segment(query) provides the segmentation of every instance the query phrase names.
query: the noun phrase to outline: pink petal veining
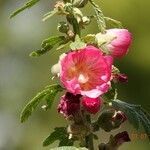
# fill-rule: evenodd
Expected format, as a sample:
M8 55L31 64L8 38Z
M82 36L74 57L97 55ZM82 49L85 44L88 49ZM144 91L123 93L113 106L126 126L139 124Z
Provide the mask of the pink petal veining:
M87 46L86 48L71 52L66 55L62 61L61 59L61 65L60 78L66 89L70 92L74 94L80 94L85 95L92 98L95 98L102 94L107 92L110 86L111 74L112 65L113 59L111 56L103 56L103 54L101 50L93 46Z

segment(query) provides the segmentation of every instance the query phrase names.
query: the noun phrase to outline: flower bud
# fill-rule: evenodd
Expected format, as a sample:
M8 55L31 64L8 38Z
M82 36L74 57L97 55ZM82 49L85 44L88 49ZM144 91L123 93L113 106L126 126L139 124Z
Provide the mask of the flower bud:
M126 131L119 133L116 135L115 136L111 135L108 143L104 144L106 143L101 143L99 146L99 150L118 150L118 149L122 144L126 142L130 142L131 141L127 131Z
M100 127L101 128L107 132L109 132L114 129L119 128L122 123L127 119L123 112L119 111L116 111L112 109L108 110L107 110L102 113L98 120L98 124Z
M83 107L87 110L86 111L90 112L88 113L94 114L98 112L99 111L102 104L102 100L99 98L95 98L83 97L82 102Z
M88 3L88 0L73 0L73 5L78 8L82 8L83 7Z
M64 115L64 117L69 118L67 117L74 116L78 111L79 113L80 107L80 99L81 95L74 95L71 93L67 92L66 95L62 96L60 102L58 106L58 112Z
M60 1L59 1L57 2L56 3L55 8L57 8L59 13L62 12L64 12L65 3Z
M59 60L57 64L53 65L51 69L51 73L54 75L58 75L58 77L61 69L59 68L61 68L61 64L60 64L62 59L67 55L64 53L59 56Z
M83 18L82 16L82 21L83 25L88 25L91 21L89 17L85 16Z
M119 124L125 122L127 119L124 113L120 111L115 111L114 116L112 118L113 121L116 122L117 122L118 120Z
M115 75L114 76L114 82L127 83L128 81L128 76L125 74L117 74Z
M123 131L125 132L118 133L118 134L114 136L114 140L113 140L116 144L116 146L120 146L121 145L125 142L130 142L131 141L127 131Z
M126 29L110 29L106 31L106 35L111 36L115 36L116 38L110 42L107 46L108 50L109 49L112 56L118 58L122 57L127 54L129 46L131 45L132 40L132 36L130 32Z
M67 33L69 30L69 26L66 22L62 21L61 23L60 21L57 27L57 30L63 33Z
M86 136L90 133L91 129L89 125L87 124L78 124L74 123L70 125L69 125L67 129L67 132L72 135L72 136L77 138L81 137L85 137Z

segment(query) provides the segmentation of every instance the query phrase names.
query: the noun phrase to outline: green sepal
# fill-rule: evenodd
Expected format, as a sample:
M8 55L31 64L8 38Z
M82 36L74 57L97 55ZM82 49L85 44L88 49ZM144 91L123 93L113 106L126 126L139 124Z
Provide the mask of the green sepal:
M73 50L78 50L86 47L86 44L80 39L79 35L76 35L75 40L75 41L70 44L70 48Z
M96 39L95 36L97 35L93 34L90 34L86 35L83 39L85 43L92 45L97 45Z
M52 104L57 93L63 91L63 88L58 84L52 84L54 85L46 86L44 90L40 92L31 100L30 100L24 108L22 112L21 111L21 115L20 118L22 123L25 122L36 108L40 102L45 100L47 103L49 108L50 108Z

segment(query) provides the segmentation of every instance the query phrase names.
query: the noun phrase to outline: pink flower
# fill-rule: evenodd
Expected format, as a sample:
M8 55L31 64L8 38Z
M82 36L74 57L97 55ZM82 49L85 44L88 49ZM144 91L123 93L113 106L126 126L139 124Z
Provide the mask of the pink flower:
M113 58L110 56L103 56L103 54L101 50L93 46L87 46L86 48L71 52L66 55L61 61L60 78L66 89L70 92L74 94L79 94L84 95L88 97L95 98L107 92L110 86L111 75L112 65Z
M63 97L62 95L60 102L58 106L58 112L64 115L64 117L68 117L72 115L73 117L80 109L80 99L81 95L74 95L71 93L67 92Z
M111 29L107 30L106 34L111 36L116 37L111 43L107 45L108 49L109 49L113 57L119 58L127 54L129 46L131 45L132 40L132 36L130 32L126 29Z
M83 107L87 110L85 111L89 111L87 112L94 114L98 112L99 111L102 104L102 100L99 98L95 98L83 97L82 102Z

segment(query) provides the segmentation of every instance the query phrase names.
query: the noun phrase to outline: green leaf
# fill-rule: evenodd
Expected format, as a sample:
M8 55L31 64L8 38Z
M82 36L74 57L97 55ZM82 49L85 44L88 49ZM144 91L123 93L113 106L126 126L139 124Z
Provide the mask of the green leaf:
M61 50L62 49L69 48L69 47L71 43L71 41L69 40L67 41L66 39L66 43L60 45L56 50Z
M106 25L103 13L98 5L96 4L95 3L93 0L89 0L89 1L93 7L94 11L95 9L95 14L98 25L99 28L102 33L104 33L106 28Z
M106 21L106 22L110 23L113 27L122 28L123 28L122 23L119 21L108 17L104 17L104 18Z
M44 140L43 145L43 146L47 146L53 143L58 140L59 142L59 146L72 146L74 142L74 140L73 139L69 139L69 134L68 136L67 129L64 127L56 127L52 133Z
M41 0L33 0L29 1L20 8L14 12L10 15L10 18L12 18L21 12L28 8L30 8L36 4L36 3L40 1Z
M119 100L113 100L112 102L112 106L116 109L120 110L120 111L124 112L130 123L138 130L140 126L141 125L144 129L150 140L150 114L147 112L139 105L130 104Z
M44 15L42 21L45 21L51 17L58 13L58 9L55 8L55 9L49 12Z
M77 148L73 146L62 146L64 147L52 148L49 150L88 150L88 149L83 147L81 148Z
M84 48L85 48L86 44L83 42L81 40L78 34L77 36L76 34L75 41L70 44L70 48L73 50L78 50Z
M36 108L41 101L46 100L46 101L48 104L49 109L52 104L57 93L62 91L63 89L60 85L56 84L55 84L53 85L52 85L45 87L45 89L37 94L32 100L28 102L28 103L24 108L21 114L21 122L23 122L27 120L32 113Z
M54 36L52 37L51 37L47 39L44 40L41 45L42 48L40 50L32 51L34 52L30 53L30 56L34 57L38 57L46 53L52 49L55 45L60 45L65 43L66 42L66 38L63 36Z

